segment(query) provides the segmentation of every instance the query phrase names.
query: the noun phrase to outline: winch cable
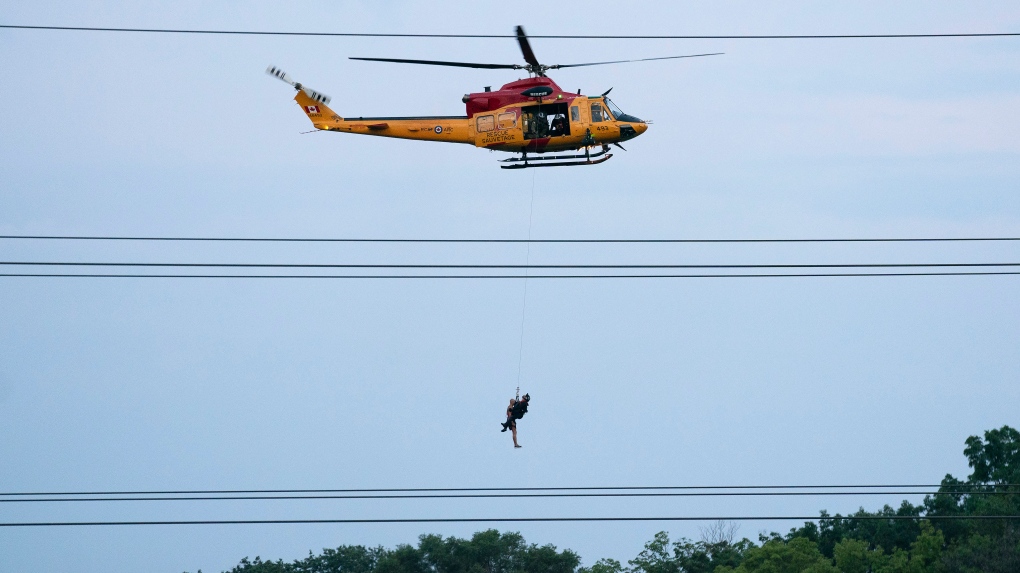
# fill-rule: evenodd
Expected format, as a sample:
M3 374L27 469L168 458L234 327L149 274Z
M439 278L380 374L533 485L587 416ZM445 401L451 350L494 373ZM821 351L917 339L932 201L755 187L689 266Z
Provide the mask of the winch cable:
M523 356L523 346L525 323L528 280L530 261L530 251L533 221L533 212L535 189L536 172L533 171L533 179L531 189L529 209L529 218L528 235L523 292L522 311L519 346L519 355L517 379L517 394L519 399L519 393Z

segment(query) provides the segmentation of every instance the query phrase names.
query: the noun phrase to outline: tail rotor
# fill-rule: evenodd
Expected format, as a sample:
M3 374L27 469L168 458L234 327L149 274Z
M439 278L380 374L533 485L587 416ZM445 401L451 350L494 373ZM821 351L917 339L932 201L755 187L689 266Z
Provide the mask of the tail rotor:
M269 66L266 70L267 74L276 78L290 85L296 89L303 92L311 99L317 103L328 105L331 100L330 96L323 94L294 81L285 71L274 66Z

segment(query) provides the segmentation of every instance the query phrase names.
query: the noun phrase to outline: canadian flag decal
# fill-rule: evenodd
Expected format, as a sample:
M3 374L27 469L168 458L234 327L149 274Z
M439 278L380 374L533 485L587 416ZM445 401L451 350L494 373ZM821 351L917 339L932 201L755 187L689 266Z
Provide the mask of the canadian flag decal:
M310 114L317 113L319 113L319 109L318 106L306 106L306 112Z

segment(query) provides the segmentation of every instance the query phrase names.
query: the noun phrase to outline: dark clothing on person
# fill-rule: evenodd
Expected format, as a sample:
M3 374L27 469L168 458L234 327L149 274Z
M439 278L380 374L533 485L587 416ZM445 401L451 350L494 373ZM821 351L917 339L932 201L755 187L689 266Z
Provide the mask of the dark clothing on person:
M500 432L504 432L516 426L516 420L521 419L527 411L530 398L526 399L517 400L513 406L507 408L507 418L506 422L502 424L503 429Z
M513 407L511 412L511 416L515 419L521 419L527 411L528 407L528 400L519 400Z
M556 116L551 123L550 132L549 131L550 136L561 136L566 135L565 122L565 118L562 116Z

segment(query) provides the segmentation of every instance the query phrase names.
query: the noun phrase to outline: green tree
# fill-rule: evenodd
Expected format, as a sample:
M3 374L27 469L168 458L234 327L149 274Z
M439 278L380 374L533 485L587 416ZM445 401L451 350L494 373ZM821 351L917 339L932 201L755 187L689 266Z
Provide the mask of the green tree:
M1015 573L1020 571L1020 534L1014 529L1001 536L995 536L976 534L951 547L946 551L940 564L939 573Z
M1000 429L985 431L985 441L976 436L970 436L966 441L967 447L964 452L973 471L968 480L972 483L983 483L996 485L1015 484L1020 483L1020 432L1008 426L1004 426Z
M558 552L555 546L547 544L543 546L531 545L522 557L520 570L529 573L574 573L580 563L580 557L575 553L569 550Z
M284 563L281 559L275 562L271 561L262 561L258 555L252 562L247 557L243 558L238 565L231 569L229 573L292 573L294 570L292 564Z
M471 540L430 534L420 536L418 546L403 544L389 551L381 547L369 549L362 546L341 546L335 549L324 549L321 555L310 554L307 558L290 563L266 561L257 556L254 561L245 558L228 573L575 573L580 563L579 555L569 550L558 551L556 546L527 544L519 533L501 533L495 529L474 533ZM622 573L619 563L610 560L598 563L594 573Z
M898 548L890 553L883 551L881 547L871 547L865 540L845 539L836 544L834 549L836 569L841 573L934 573L938 571L944 547L944 536L927 521L922 521L919 527L921 533L911 545L909 552Z
M964 452L973 471L965 483L948 474L943 480L938 493L925 499L925 509L928 516L1005 515L1020 515L1020 454L1020 432L1008 426L986 431L983 439L977 436L969 436ZM970 536L978 534L996 537L1007 535L1020 524L1004 520L946 520L939 524L950 543L965 543Z
M681 538L671 543L666 532L659 532L647 543L637 557L629 561L631 573L711 573L721 566L735 567L744 559L744 555L754 546L747 538L737 542L725 540L710 542L703 541L693 542L686 538Z
M646 543L642 551L633 559L629 563L633 572L648 573L680 573L679 567L670 550L670 542L668 534L664 531L657 532L653 539Z
M868 543L862 540L850 539L844 539L834 546L834 560L836 568L842 573L868 573L874 569L877 553L885 556L881 550L870 549Z
M608 558L603 558L599 560L589 568L583 567L578 570L578 573L624 573L624 568L620 562L614 559Z
M309 557L294 564L294 572L307 573L372 573L375 569L379 559L387 551L381 547L369 549L363 546L341 546L335 549L328 548L323 550L322 555L314 555L310 553Z
M438 535L424 535L419 538L419 550L422 554L423 562L430 571L446 573L469 573L474 572L497 573L509 573L520 569L524 555L529 549L522 536L517 533L502 534L496 530L487 530L474 534L470 540L453 537L444 538Z
M374 573L426 573L429 571L423 562L422 555L418 549L410 545L405 544L400 544L395 549L386 552L381 556L377 563Z
M817 543L822 554L833 559L835 546L844 539L856 539L866 541L870 548L883 547L888 553L897 549L908 550L920 532L918 521L913 519L901 519L905 517L921 517L923 508L904 501L897 510L887 505L875 512L868 512L862 508L847 517L838 514L831 516L822 510L818 525L811 522L806 523L800 529L792 529L786 538L790 539L801 537Z
M816 543L804 537L794 537L788 541L781 539L771 539L761 546L749 549L742 563L735 568L720 565L714 573L839 573L829 560L820 552Z

